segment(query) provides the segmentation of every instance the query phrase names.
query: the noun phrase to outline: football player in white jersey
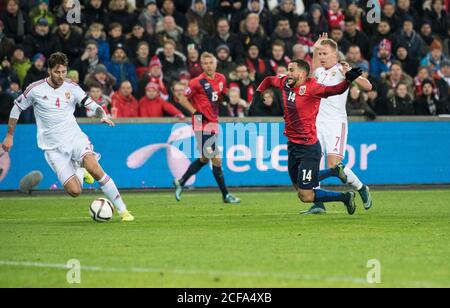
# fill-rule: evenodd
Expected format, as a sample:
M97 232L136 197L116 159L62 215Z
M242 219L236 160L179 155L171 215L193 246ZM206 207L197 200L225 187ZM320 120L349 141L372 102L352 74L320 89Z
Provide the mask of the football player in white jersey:
M133 221L134 217L129 213L114 182L103 170L98 161L97 156L89 139L81 130L74 116L76 104L83 106L95 112L96 117L100 118L102 123L114 126L113 122L109 119L102 108L98 105L77 85L66 79L67 74L68 60L65 54L58 52L51 55L48 61L48 78L38 81L29 86L23 94L15 100L10 116L7 134L2 144L3 150L9 152L13 145L13 137L17 122L22 112L33 105L37 126L37 136L39 148L44 151L45 157L52 170L57 174L59 180L68 194L76 199L81 193L85 175L83 167L89 172L100 185L103 192L106 196L113 203L121 217L121 221Z
M340 178L344 184L348 184L358 191L363 201L365 209L369 210L373 204L369 187L363 184L351 169L343 165L342 162L345 157L348 133L348 121L347 117L346 106L348 95L348 91L341 95L330 97L326 99L322 99L317 120L318 137L322 146L322 150L327 159L328 167L331 169L321 171L320 181L333 176ZM345 80L345 73L351 69L347 63L339 61L339 55L338 46L336 42L328 38L326 33L321 35L315 46L313 61L313 73L318 83L330 86L336 85ZM360 88L369 91L373 88L369 80L361 76L354 81ZM322 203L315 203L312 208L303 214L319 214L326 213L326 209Z

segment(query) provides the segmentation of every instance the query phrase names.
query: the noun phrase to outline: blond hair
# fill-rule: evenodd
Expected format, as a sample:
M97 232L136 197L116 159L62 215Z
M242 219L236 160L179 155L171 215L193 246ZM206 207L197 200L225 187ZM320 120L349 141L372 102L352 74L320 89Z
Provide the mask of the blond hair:
M205 62L203 61L209 58L212 59L217 63L217 59L213 54L208 52L204 52L203 54L202 52L201 58L201 62Z
M338 46L337 42L331 39L326 39L321 42L321 46L327 46L327 45L331 47L334 51L336 51L337 54L338 52Z

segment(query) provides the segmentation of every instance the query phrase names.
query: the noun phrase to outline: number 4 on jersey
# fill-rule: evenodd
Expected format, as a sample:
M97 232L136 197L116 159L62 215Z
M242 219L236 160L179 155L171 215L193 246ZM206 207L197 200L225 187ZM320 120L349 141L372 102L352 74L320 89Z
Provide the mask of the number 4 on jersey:
M59 98L57 98L56 103L57 108L60 108L61 104L60 106L60 102Z

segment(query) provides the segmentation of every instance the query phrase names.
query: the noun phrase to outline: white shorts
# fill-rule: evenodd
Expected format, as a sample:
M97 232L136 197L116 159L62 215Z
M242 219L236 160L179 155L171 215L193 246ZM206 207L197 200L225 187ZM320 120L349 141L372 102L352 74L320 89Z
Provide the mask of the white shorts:
M340 157L343 159L345 159L348 136L348 122L340 121L323 121L317 122L318 138L322 147L322 154L327 156L332 155Z
M48 163L57 176L61 184L65 186L70 179L76 176L77 169L81 167L83 159L87 154L95 154L93 150L93 146L89 139L86 135L82 134L77 138L68 146L63 148L63 147L53 150L45 151L45 157Z

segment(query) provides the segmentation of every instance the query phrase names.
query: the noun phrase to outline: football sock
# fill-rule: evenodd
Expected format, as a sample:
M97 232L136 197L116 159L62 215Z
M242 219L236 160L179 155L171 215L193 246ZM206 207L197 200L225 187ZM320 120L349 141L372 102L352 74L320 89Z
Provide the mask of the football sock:
M358 191L361 190L364 185L354 173L352 170L346 167L345 167L344 171L347 176L348 179L346 183L350 185Z
M219 167L213 166L213 173L217 183L223 195L223 198L227 198L226 197L229 193L225 183L222 167Z
M331 177L337 177L338 175L336 170L334 169L324 169L326 170L321 170L319 173L319 181L323 181L324 180Z
M183 176L179 181L182 186L184 186L189 179L194 175L200 171L204 166L208 164L209 163L204 163L199 159L198 159L192 163L189 167L185 174Z
M346 193L341 193L329 191L321 189L316 189L314 190L315 194L315 197L314 202L317 203L339 202L346 202L348 198L348 194Z
M121 214L126 211L126 206L122 199L120 194L114 182L109 176L105 174L105 175L99 182L101 189L105 195L113 204L117 210L119 214Z

